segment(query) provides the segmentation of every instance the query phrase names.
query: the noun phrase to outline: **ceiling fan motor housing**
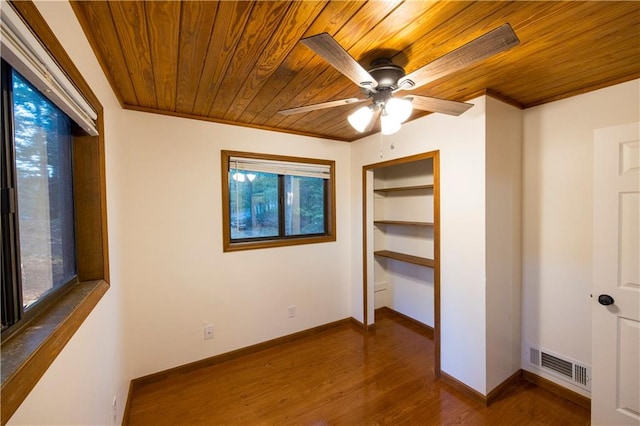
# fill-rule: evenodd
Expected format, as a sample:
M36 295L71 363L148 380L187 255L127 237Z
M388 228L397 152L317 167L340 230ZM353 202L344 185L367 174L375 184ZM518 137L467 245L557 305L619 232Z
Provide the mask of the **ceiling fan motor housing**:
M395 90L398 86L398 81L405 76L405 72L403 68L394 64L388 58L381 58L371 62L371 67L368 71L371 76L376 80L378 84L376 88L377 91L390 91Z

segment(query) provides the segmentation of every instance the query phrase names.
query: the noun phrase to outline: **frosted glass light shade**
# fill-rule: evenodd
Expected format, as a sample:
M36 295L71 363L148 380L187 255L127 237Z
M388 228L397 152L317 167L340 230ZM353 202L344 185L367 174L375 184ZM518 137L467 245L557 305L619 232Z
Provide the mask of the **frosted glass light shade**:
M411 115L413 108L412 103L409 99L403 98L391 98L386 102L385 109L388 115L392 117L399 123L406 121Z
M398 131L401 127L401 123L393 116L389 114L385 114L383 113L380 118L381 122L381 133L384 135L390 135Z
M373 117L373 110L368 106L363 106L352 113L348 117L348 121L355 130L361 133L365 131L371 121Z

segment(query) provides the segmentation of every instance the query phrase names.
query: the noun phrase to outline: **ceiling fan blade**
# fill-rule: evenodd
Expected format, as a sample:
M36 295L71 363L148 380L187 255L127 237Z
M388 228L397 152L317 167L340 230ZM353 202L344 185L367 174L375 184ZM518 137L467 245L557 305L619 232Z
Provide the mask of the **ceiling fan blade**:
M305 106L281 110L277 112L284 115L288 115L313 111L328 108L344 105L351 104L359 103L368 100L368 99L349 98L345 99L338 100L315 104Z
M377 86L377 82L332 36L325 32L320 34L308 37L300 41L316 53L337 70L359 86L366 87L373 87Z
M520 42L512 28L507 22L499 27L438 58L424 66L407 75L399 81L398 86L403 90L408 90L422 86L444 76L487 58L493 55L507 50L516 45ZM407 83L409 79L413 84Z
M473 106L473 104L430 97L411 95L406 98L413 98L412 103L414 108L426 111L441 113L457 116L463 113Z

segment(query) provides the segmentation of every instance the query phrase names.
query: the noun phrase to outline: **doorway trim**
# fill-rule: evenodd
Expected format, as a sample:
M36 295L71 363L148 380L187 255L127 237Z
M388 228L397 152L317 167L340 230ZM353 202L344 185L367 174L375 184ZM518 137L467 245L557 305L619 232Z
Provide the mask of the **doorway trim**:
M368 226L373 226L367 222L367 173L379 168L428 159L432 159L433 165L433 198L434 220L433 230L434 234L434 337L434 373L436 377L441 378L440 345L441 338L440 329L440 214L440 184L439 161L439 149L423 153L362 166L362 223L363 249L362 253L363 277L363 328L366 334L371 328L368 323L368 278L367 274L368 266L367 248L368 244L367 235Z

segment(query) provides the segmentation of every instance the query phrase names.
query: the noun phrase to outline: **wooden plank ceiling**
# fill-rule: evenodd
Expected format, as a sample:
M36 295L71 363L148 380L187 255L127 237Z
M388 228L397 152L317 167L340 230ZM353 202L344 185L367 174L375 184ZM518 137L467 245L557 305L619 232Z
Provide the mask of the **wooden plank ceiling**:
M348 141L363 137L347 123L346 116L361 105L346 105L318 111L287 116L277 113L282 109L346 98L361 96L359 88L298 41L302 38L328 31L366 69L375 58L387 57L410 72L498 26L509 22L522 42L516 47L415 90L416 94L460 101L468 100L488 91L522 108L526 108L640 77L640 2L588 1L571 2L361 1L204 1L73 1L72 6L121 104L125 108ZM415 111L411 119L423 116L425 112Z

